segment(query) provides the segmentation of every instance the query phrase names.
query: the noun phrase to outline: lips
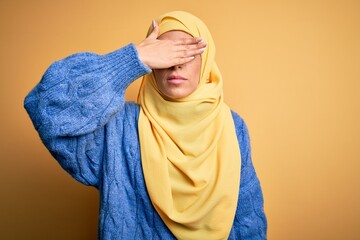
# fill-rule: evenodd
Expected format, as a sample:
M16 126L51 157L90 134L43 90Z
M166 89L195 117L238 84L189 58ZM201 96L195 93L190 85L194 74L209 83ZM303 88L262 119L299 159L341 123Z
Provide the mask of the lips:
M167 81L173 84L179 84L187 80L187 79L179 75L170 75L167 79Z

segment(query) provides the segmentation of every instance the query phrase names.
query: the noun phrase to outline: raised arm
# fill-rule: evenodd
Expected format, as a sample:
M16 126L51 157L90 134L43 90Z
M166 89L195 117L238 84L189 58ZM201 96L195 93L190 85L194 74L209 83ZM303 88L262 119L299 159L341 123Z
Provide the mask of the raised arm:
M104 127L117 113L123 109L125 101L124 94L128 85L137 78L152 71L139 60L135 46L131 44L106 55L99 55L92 53L81 53L75 54L54 63L48 68L39 84L26 97L24 105L30 116L36 129L45 145L62 166L66 170L75 178L86 185L97 185L101 163L101 155L104 137Z
M124 93L129 84L139 77L150 72L155 68L167 68L177 63L191 61L191 56L199 54L203 51L204 43L200 43L201 39L195 39L191 41L184 39L180 39L172 41L166 40L157 40L158 28L155 23L153 31L146 39L137 45L131 44L108 54L102 55L91 53L81 53L75 54L54 63L48 68L40 82L26 97L24 105L36 129L45 145L65 170L69 172L72 176L84 184L97 186L101 169L102 154L105 136L105 127L107 123L123 110L125 102Z

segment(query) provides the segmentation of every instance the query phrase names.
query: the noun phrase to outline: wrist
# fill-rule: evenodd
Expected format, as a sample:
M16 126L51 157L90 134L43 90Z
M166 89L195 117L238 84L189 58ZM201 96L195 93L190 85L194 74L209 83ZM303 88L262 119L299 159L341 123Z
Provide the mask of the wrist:
M141 43L137 44L134 44L135 48L137 52L137 56L140 61L145 65L150 68L148 62L147 62L145 57L144 56L142 45Z

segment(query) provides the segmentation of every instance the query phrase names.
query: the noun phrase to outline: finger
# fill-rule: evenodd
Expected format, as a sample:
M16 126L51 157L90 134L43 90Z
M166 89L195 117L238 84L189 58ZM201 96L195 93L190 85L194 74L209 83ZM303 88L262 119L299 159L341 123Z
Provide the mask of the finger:
M178 58L176 62L175 66L177 65L181 65L189 62L195 59L195 57L193 56L189 56L191 57Z
M203 48L197 49L187 50L179 51L177 57L180 58L186 58L202 54L205 50L206 49L204 46Z
M191 50L195 50L199 49L204 48L208 45L207 44L206 42L201 42L197 44L182 45L178 45L177 47L177 51Z
M151 33L148 37L148 38L153 39L157 39L157 38L159 34L159 28L157 22L154 20L152 21L153 29Z
M196 38L184 38L176 40L175 41L175 45L185 45L196 44L200 43L203 39L204 38L198 37Z

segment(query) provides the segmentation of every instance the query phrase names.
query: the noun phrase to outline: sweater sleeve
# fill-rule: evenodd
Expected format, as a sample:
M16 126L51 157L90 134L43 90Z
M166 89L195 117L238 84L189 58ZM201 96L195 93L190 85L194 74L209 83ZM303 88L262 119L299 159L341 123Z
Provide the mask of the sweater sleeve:
M54 63L48 68L41 80L30 93L26 96L24 105L31 119L43 142L62 167L76 179L84 184L97 186L99 178L105 132L104 126L118 113L123 110L125 102L124 94L127 87L136 79L152 71L139 60L136 49L132 43L120 49L105 55L99 55L92 53L77 53Z
M261 240L266 239L267 229L267 220L264 211L264 201L261 186L252 162L251 154L250 141L248 130L246 124L242 118L233 111L233 116L235 124L241 152L241 157L242 161L241 166L241 174L240 189L236 216L234 222L240 232L236 232L236 236L241 236L240 239L249 240Z

